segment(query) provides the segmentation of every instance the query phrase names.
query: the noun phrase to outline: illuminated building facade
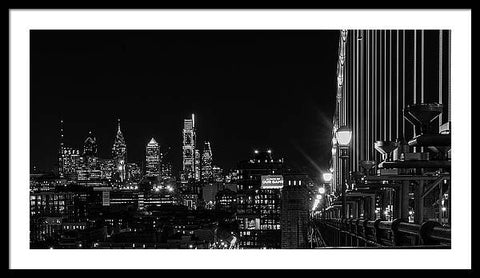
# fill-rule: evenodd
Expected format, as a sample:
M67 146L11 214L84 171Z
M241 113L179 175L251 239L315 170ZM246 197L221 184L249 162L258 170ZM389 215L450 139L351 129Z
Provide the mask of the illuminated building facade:
M89 132L89 136L85 139L84 143L83 156L86 156L97 157L97 145L96 138L91 134L93 133Z
M224 180L223 169L218 166L214 165L212 168L212 171L213 181L218 182L224 182Z
M161 174L162 180L166 180L174 178L173 177L172 171L172 167L171 163L164 161L162 161L161 166Z
M281 198L281 189L283 185L283 159L274 159L269 151L260 152L256 150L251 160L241 161L238 165L239 175L237 195L237 206L236 213L239 224L240 239L239 244L240 248L280 248L281 240L280 220ZM277 179L281 182L271 186L267 185L265 181L271 178Z
M194 177L195 181L200 181L201 179L201 154L199 150L197 149L195 149L195 172Z
M77 149L61 145L59 152L59 176L62 178L75 178L80 158L80 151Z
M101 180L102 176L102 171L99 169L92 169L83 167L77 170L77 181L81 182L84 181L97 181Z
M195 121L194 114L192 114L192 119L184 119L183 138L183 156L182 171L182 175L181 180L185 183L196 178L196 152L195 145L196 141L195 126Z
M101 173L101 179L107 180L111 180L115 171L115 163L113 159L100 159L99 161Z
M130 181L137 182L141 180L142 174L142 170L140 166L136 163L127 163L126 166L127 176L127 180Z
M225 176L225 182L228 183L232 183L239 179L239 171L235 169L233 170L229 170L227 174Z
M212 181L213 177L212 166L212 160L213 160L211 147L210 142L204 142L204 147L202 155L201 168L201 180L205 182L207 182Z
M97 181L101 179L102 175L101 167L99 159L97 156L97 146L96 139L89 131L89 136L84 140L84 144L83 153L78 162L76 171L77 173L77 181L81 182L92 181Z
M60 178L73 178L76 176L76 172L80 155L80 150L69 147L64 144L63 123L63 119L60 122L60 145L58 153L58 173Z
M196 194L192 193L192 194L187 193L182 195L183 203L184 206L191 210L196 210L198 206L199 202L199 198L198 194Z
M237 203L236 196L236 192L233 191L227 188L226 188L222 190L221 190L216 194L215 199L215 205L216 209L226 211L232 211L236 210L236 201Z
M160 167L161 163L160 158L160 149L159 144L154 140L156 139L152 138L146 147L146 153L145 172L147 177L158 177L160 174Z
M117 132L113 146L112 151L112 157L115 163L115 172L118 178L122 182L126 180L126 178L127 148L126 144L120 125L120 119L118 119L118 127Z

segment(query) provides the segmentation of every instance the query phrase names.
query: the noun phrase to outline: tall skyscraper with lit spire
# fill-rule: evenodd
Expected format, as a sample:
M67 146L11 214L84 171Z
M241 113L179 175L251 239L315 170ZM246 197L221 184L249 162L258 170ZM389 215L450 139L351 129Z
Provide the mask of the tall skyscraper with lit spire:
M96 157L97 155L97 146L96 137L93 136L91 131L90 130L89 135L84 142L84 146L83 153L84 156L91 156Z
M153 137L149 142L146 147L145 168L145 172L147 177L158 177L160 174L160 160L161 158L160 153L160 149L159 145L155 140Z
M112 156L116 167L115 170L119 177L120 181L125 181L126 177L127 150L126 144L120 125L120 119L118 119L118 127L117 132L113 146L112 151Z
M205 182L211 181L213 177L212 166L212 160L213 160L211 147L210 142L204 142L204 147L202 155L201 168L201 180Z

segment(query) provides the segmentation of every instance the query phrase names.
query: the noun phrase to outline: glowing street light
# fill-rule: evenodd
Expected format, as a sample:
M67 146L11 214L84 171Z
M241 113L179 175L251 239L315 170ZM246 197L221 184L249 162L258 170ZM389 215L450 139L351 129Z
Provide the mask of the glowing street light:
M320 187L319 189L319 193L321 194L325 194L325 188L324 187Z
M337 141L340 146L348 146L350 143L352 136L352 132L349 127L343 126L336 131L336 137Z
M340 150L340 154L339 156L341 160L342 164L341 170L342 180L341 187L342 195L342 199L341 214L342 218L347 218L346 209L346 185L345 183L348 164L346 161L348 158L348 147L352 138L352 132L350 128L346 126L342 126L336 130L335 135L336 139L337 139Z
M323 180L328 183L329 182L332 180L333 174L330 172L326 172L328 173L323 173Z

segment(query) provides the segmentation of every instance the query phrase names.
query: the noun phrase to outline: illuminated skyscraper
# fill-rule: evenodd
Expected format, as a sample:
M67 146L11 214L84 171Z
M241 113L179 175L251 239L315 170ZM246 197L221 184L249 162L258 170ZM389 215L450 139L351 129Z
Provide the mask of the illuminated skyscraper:
M160 174L160 151L159 144L154 140L156 139L152 138L146 147L146 162L145 166L146 176L149 177L158 177Z
M79 163L80 155L79 150L65 146L61 146L60 148L59 157L59 176L62 178L73 178L76 174L77 167Z
M210 144L210 142L204 142L204 147L202 155L201 168L201 180L206 182L211 181L213 177L212 168L212 152Z
M115 164L115 170L119 177L120 181L125 181L126 177L126 169L127 153L127 149L124 137L121 131L120 124L120 119L118 119L118 127L116 136L112 150L112 156L114 160Z
M113 175L115 172L115 161L112 159L99 159L100 168L101 172L101 179L111 180Z
M63 125L63 120L59 123L61 124L60 129L60 146L58 156L58 161L59 165L58 170L59 175L61 178L70 177L74 176L76 174L76 170L78 162L80 155L79 150L69 147L65 146L64 142Z
M201 159L201 155L199 150L197 149L195 149L195 164L194 177L195 181L200 181L201 177L201 165L200 167Z
M161 167L161 174L162 180L172 179L171 178L173 177L172 172L172 165L168 162L162 162Z
M173 178L172 169L170 150L170 147L164 147L162 152L160 152L160 170L161 180L168 180Z
M97 180L101 179L102 175L101 167L99 160L97 156L97 146L96 139L89 131L89 136L85 139L84 144L83 153L81 157L79 157L78 164L76 165L77 181L88 181Z
M126 166L126 174L127 180L132 182L136 182L140 181L142 176L142 172L141 167L140 167L135 163L127 163Z
M92 134L90 130L89 135L84 142L84 146L83 155L86 156L90 156L97 157L97 146L96 139Z
M183 140L183 157L182 178L182 182L186 182L189 180L195 179L195 160L196 162L195 155L195 140L196 142L195 129L194 114L192 114L192 119L184 119Z
M212 167L212 175L213 181L218 182L224 182L224 180L223 169L221 167L214 165Z

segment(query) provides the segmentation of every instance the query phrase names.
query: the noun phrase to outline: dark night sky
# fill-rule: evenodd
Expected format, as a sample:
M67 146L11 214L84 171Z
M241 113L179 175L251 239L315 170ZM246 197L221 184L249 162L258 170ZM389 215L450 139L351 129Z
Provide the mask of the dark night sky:
M100 157L111 157L111 150L116 130L116 118L121 118L123 132L126 139L129 161L140 163L144 158L145 146L152 136L159 142L162 148L171 147L171 156L175 172L181 167L181 151L183 120L195 112L198 141L202 149L204 139L211 142L215 164L227 169L234 167L238 161L250 158L254 149L271 148L276 157L284 157L287 163L317 174L312 162L322 169L327 169L330 152L330 132L335 98L338 31L170 31L31 31L31 93L30 97L31 163L41 170L50 170L55 165L59 139L59 120L64 119L65 143L81 150L90 129L97 138Z

